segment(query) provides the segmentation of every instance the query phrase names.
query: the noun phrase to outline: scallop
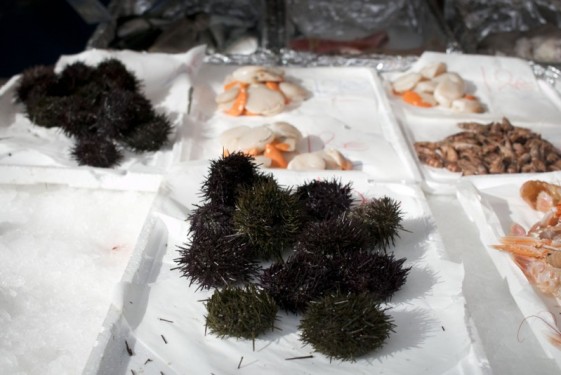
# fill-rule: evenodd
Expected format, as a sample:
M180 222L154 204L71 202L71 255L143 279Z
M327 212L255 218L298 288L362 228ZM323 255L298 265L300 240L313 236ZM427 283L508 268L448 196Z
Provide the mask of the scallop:
M244 132L237 137L237 143L238 149L244 151L248 151L254 149L260 152L264 151L266 145L274 141L275 135L273 131L266 125L262 125L254 128L249 128Z
M441 62L438 62L427 65L420 72L423 77L427 79L431 79L446 72L447 68L445 64Z
M415 91L419 93L433 93L438 83L434 81L430 80L431 81L422 81L418 83L415 87Z
M440 81L436 87L434 93L434 97L437 102L442 106L448 108L451 106L452 101L463 97L465 92L464 87L463 80L461 83L454 81L450 79L445 79Z
M279 92L268 88L262 84L251 84L248 89L248 98L245 106L246 110L252 113L264 115L272 115L280 113L285 107L285 100L283 95Z
M420 73L410 72L412 73L407 73L401 76L392 83L392 87L394 91L398 93L402 93L413 89L417 83L421 81L422 77Z
M451 105L451 109L456 112L465 113L479 113L483 111L481 104L477 99L472 99L460 98L452 101Z
M223 103L230 103L234 101L238 95L240 90L239 86L235 86L217 95L215 99L216 103L222 104Z
M319 152L323 153L323 157L326 163L327 169L340 170L352 170L352 163L341 154L338 150L334 149L327 149Z
M219 140L224 149L230 151L236 151L241 149L238 146L238 139L243 136L244 133L251 129L247 126L238 126L225 131L220 135Z
M287 169L298 170L322 170L326 169L326 163L324 159L320 154L316 153L303 153L295 156L288 164Z
M276 69L267 70L267 68L260 66L246 66L236 69L232 74L233 79L239 81L248 83L252 83L268 81L283 81L283 75Z
M308 91L302 87L296 84L289 82L282 82L279 84L279 88L284 95L291 101L302 101L307 99L311 95Z

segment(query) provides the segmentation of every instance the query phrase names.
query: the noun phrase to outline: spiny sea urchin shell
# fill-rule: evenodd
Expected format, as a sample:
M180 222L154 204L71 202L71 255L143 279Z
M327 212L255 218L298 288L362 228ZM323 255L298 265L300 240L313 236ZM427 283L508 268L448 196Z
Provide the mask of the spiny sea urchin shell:
M312 252L319 253L330 256L337 254L344 254L357 252L365 249L368 241L368 236L360 222L350 219L348 216L345 215L323 221L309 223L300 234L296 245L297 249Z
M117 148L112 141L106 139L93 136L93 137L79 139L71 152L73 158L81 165L86 165L104 168L109 168L119 164L123 157L121 153Z
M310 219L315 221L319 221L337 217L345 212L350 208L352 201L350 183L345 185L334 179L332 181L322 180L315 180L304 184L297 187L295 194L303 204L306 212Z
M68 103L68 99L65 97L51 96L41 96L31 96L27 98L26 107L28 117L30 121L39 126L49 128L62 126L62 125L66 120Z
M36 66L23 71L15 90L16 101L26 103L30 96L39 96L52 95L56 93L58 94L58 79L52 67L40 66Z
M248 282L257 275L260 268L258 263L254 258L255 251L252 246L236 235L218 236L200 232L191 237L189 244L179 247L180 257L175 260L184 276L190 280L190 285L194 282L198 283L198 288L207 289L235 284L241 282Z
M66 65L62 72L60 73L59 78L59 82L60 88L64 95L71 95L79 88L87 84L91 80L95 70L96 69L87 65L82 62L77 61L73 63Z
M102 98L98 112L98 117L99 127L101 134L113 138L122 139L126 133L130 131L137 126L153 119L155 114L149 100L139 93L123 90L113 90ZM152 134L147 135L152 137Z
M242 189L237 200L236 207L233 217L234 226L237 232L246 235L251 243L255 245L262 259L281 259L283 251L295 242L297 236L300 231L302 222L302 208L299 201L287 190L282 188L273 180L262 180L252 186Z
M406 259L395 259L394 256L382 253L372 253L362 252L338 257L333 260L334 267L337 271L338 286L341 292L347 292L356 294L361 293L368 293L374 299L380 301L388 301L393 295L397 291L405 284L410 267L406 268L403 265Z
M394 246L396 237L400 237L398 231L404 229L401 224L402 218L402 213L400 209L400 203L388 197L383 197L378 199L374 199L366 203L352 209L350 216L362 222L369 233L370 246L376 249L381 249L385 251L390 245Z
M136 91L140 89L140 84L134 73L130 72L122 62L115 58L109 58L97 65L95 77L96 82L110 89L120 89L132 91Z
M156 151L168 143L172 128L169 121L165 115L161 114L155 114L150 120L136 125L121 138L119 138L126 146L136 152Z
M270 329L274 330L274 325L278 308L272 298L265 292L256 288L255 286L251 285L244 288L234 287L227 287L222 290L215 290L213 294L206 303L207 312L206 321L206 325L212 334L222 337L228 336L253 340L259 335Z
M306 343L312 345L314 349L330 358L334 358L346 361L352 361L383 346L385 342L389 337L395 326L391 317L386 312L388 308L383 308L367 294L347 295L338 294L326 296L317 301L312 301L300 322L301 340Z
M320 254L314 253L296 252L290 256L286 262L279 262L275 263L268 268L264 270L260 278L260 284L275 300L281 309L286 311L295 313L303 311L307 306L311 300L316 299L331 291L333 291L336 285L333 281L334 273L332 262Z
M203 205L198 206L191 212L188 218L190 225L190 231L195 234L207 233L210 235L220 236L233 234L234 230L233 228L232 217L234 211L233 207L211 202L208 202Z
M211 161L208 175L202 186L202 193L204 198L212 202L232 206L234 206L241 188L253 185L257 171L253 157L248 156L240 152L236 152Z

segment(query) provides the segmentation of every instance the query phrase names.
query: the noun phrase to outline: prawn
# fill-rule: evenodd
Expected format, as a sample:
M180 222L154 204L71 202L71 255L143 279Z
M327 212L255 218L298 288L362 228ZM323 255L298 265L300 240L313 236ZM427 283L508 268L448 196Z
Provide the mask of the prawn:
M528 280L544 293L555 296L557 298L561 298L561 224L558 219L561 215L561 207L557 206L548 212L542 220L532 226L527 233L520 233L520 226L513 226L516 230L517 235L512 235L503 236L500 240L500 244L491 246L495 249L507 252L513 255L514 261L524 274Z

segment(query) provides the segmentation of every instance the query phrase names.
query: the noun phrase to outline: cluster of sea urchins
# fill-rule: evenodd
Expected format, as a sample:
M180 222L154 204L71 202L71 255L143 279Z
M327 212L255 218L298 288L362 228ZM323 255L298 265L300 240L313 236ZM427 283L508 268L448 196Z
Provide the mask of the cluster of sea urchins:
M404 285L410 268L404 267L405 259L396 259L388 250L403 229L401 225L402 216L399 203L386 196L352 208L352 187L336 180L312 181L292 189L282 188L272 175L263 175L257 168L252 157L239 153L234 153L211 162L208 174L202 186L203 201L189 216L190 228L189 241L179 248L180 256L176 261L183 275L200 288L218 288L208 304L207 326L217 335L253 338L259 333L248 328L258 316L246 317L268 309L251 305L255 295L273 300L281 310L306 314L301 326L303 341L331 358L351 360L381 346L392 330L393 324L380 305L388 301ZM224 306L212 301L223 301L227 296L237 295L240 303L228 301ZM262 260L274 260L268 268L262 270L259 265ZM322 322L331 318L329 330L322 333ZM209 309L220 306L218 316ZM239 289L239 284L249 285L252 289ZM242 327L232 323L239 320Z
M48 128L59 127L67 136L75 138L75 143L70 155L81 165L109 168L118 165L123 159L123 150L127 149L134 152L156 151L166 144L171 130L170 122L164 115L156 113L148 99L141 93L139 80L119 60L113 58L103 61L95 67L79 62L68 64L58 75L52 67L38 66L25 70L19 80L16 90L16 101L23 103L29 118L34 124Z

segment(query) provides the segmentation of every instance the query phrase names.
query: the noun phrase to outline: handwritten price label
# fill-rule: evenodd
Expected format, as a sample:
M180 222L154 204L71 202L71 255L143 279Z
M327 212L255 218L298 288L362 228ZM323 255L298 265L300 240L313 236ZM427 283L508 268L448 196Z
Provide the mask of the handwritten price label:
M488 90L492 92L521 92L538 91L538 86L536 81L530 77L523 77L505 68L500 67L489 69L484 66L480 66L483 81Z

